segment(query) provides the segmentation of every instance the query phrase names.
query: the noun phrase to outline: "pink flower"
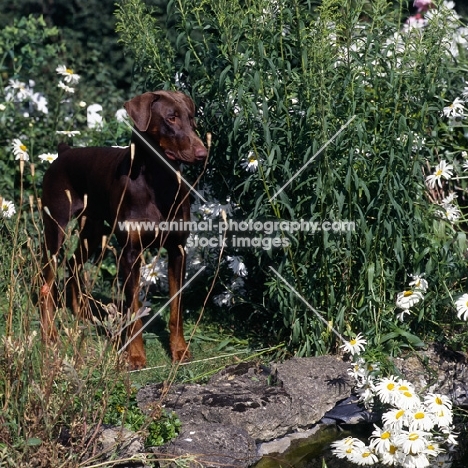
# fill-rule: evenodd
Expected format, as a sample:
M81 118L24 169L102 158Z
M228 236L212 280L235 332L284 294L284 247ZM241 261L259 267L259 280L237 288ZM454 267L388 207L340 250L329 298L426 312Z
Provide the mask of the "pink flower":
M424 12L426 11L433 6L432 4L432 0L414 0L414 2L413 6L416 8L417 8L418 13Z

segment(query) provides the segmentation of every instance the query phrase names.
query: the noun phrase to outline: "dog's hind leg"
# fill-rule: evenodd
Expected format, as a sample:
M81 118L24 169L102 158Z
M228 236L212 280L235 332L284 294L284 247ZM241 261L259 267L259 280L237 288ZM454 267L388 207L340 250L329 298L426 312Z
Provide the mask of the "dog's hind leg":
M69 282L71 294L71 306L73 311L76 316L82 319L88 319L92 316L86 292L83 289L83 284L79 277L83 266L91 255L98 249L99 245L102 241L102 237L104 230L104 226L101 220L97 221L83 214L79 219L79 233L80 241L78 246L68 263L70 274Z

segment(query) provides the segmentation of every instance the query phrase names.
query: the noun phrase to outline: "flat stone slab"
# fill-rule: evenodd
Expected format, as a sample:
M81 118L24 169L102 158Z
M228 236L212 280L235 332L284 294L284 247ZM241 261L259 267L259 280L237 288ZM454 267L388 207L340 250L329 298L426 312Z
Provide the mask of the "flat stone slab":
M220 424L237 427L245 430L255 442L271 440L300 429L307 429L317 422L340 401L350 396L352 383L347 374L349 364L333 356L321 356L306 358L294 358L286 362L268 368L247 363L230 366L214 376L206 385L176 385L170 388L163 401L164 408L175 412L181 421L183 429L206 423ZM161 402L162 384L144 386L137 395L137 400L141 409L149 413L152 406Z
M257 453L256 444L246 431L238 427L212 423L201 423L181 431L177 438L162 447L158 455L159 465L163 468L171 466L186 466L190 468L217 468L222 467L241 468L253 465L260 457ZM178 458L179 464L174 463L174 458Z

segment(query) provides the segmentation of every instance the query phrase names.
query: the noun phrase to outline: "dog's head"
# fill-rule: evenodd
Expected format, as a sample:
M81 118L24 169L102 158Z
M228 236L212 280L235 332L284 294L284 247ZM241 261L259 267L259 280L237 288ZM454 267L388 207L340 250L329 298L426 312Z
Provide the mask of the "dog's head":
M207 157L207 151L204 145L195 132L195 122L194 118L195 108L193 101L188 96L181 92L167 91L158 91L154 92L148 92L134 98L124 104L125 109L133 121L137 129L150 135L164 151L169 159L186 163L194 163L202 161Z

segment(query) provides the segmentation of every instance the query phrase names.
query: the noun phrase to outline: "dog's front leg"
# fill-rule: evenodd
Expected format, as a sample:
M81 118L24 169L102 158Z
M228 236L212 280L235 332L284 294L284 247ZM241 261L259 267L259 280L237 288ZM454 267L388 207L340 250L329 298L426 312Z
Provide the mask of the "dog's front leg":
M57 267L56 258L54 254L50 259L46 259L43 272L45 281L41 288L40 306L41 318L41 329L42 339L44 343L53 342L57 340L57 330L54 323L57 306L57 290L55 282L55 271Z
M170 304L170 317L169 321L170 339L170 348L173 361L178 361L190 359L190 354L188 350L188 346L184 338L183 327L182 303L180 291L182 287L185 276L186 262L186 258L184 248L180 245L167 246L168 254L168 266L169 294L171 298L174 298Z
M141 329L142 329L142 322L140 318L134 320L140 308L139 296L141 255L141 249L131 247L127 246L123 252L120 264L120 269L124 283L124 290L126 302L126 309L128 312L128 320L133 322L128 328L127 339L131 341L127 348L129 362L131 369L138 369L146 367L146 357Z

